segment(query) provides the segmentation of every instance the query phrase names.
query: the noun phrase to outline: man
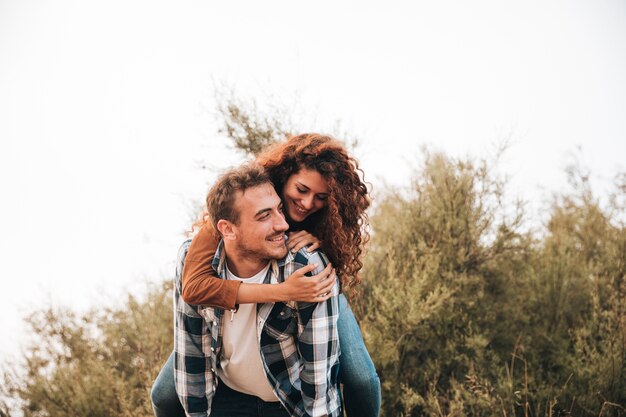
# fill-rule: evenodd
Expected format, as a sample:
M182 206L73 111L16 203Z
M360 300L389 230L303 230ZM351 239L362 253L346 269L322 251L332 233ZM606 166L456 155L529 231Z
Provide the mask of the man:
M337 328L338 308L338 284L334 286L332 298L320 303L288 303L242 304L237 309L226 312L222 309L189 305L183 301L181 277L185 257L190 244L189 240L180 248L175 286L175 373L176 390L188 416L218 417L235 415L256 416L339 416L340 402L337 386L339 348ZM284 233L289 229L282 213L282 203L263 168L256 165L246 165L223 174L209 192L207 203L210 220L221 237L212 265L222 279L236 279L252 283L279 283L299 268L310 263L318 264L315 274L321 271L328 261L321 252L287 252Z

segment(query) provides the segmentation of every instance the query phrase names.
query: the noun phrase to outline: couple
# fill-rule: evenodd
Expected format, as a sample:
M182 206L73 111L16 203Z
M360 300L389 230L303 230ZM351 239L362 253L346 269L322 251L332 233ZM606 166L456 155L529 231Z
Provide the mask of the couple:
M152 388L152 401L156 416L223 416L241 415L268 416L340 416L341 402L338 395L337 376L343 385L344 404L349 417L378 415L380 404L380 384L356 322L344 296L339 294L335 276L325 255L313 250L320 246L337 271L344 291L358 282L362 237L367 221L365 210L369 205L367 189L359 177L357 163L337 141L322 135L304 134L275 145L257 159L257 163L230 171L221 177L207 195L207 211L199 223L200 230L191 242L185 242L180 252L175 284L175 348ZM286 245L284 234L289 228L290 234Z

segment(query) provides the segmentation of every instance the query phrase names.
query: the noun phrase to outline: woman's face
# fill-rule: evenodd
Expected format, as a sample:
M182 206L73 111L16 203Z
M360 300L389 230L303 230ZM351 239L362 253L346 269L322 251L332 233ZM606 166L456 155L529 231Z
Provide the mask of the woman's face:
M316 212L326 206L329 194L328 184L318 171L305 168L301 168L297 173L292 174L284 185L282 194L283 200L283 209L288 218L292 221L298 223L302 222L310 215Z

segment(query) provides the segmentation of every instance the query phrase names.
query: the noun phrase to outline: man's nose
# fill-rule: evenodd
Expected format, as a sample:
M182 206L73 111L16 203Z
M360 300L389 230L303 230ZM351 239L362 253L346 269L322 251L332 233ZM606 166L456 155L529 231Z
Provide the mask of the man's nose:
M279 231L287 231L289 227L288 223L286 221L284 216L282 215L277 215L274 224L274 230Z

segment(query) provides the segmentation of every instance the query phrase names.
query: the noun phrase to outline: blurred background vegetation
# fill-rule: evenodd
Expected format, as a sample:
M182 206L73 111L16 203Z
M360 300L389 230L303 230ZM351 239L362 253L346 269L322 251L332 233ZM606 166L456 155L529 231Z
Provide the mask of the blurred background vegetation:
M376 190L376 202L370 214L372 237L365 260L364 284L351 302L382 381L384 416L626 416L626 172L617 176L607 199L601 199L593 192L585 169L575 164L567 170L569 185L554 195L543 225L535 230L525 225L531 220L523 205L507 194L507 181L496 174L497 161L452 158L426 149L405 189ZM0 392L0 417L151 416L150 386L171 350L173 342L171 284L169 277L161 286L149 286L141 296L129 295L122 308L96 308L85 315L58 308L42 308L25 320L35 336L19 364L5 364ZM244 103L229 94L221 96L218 114L223 126L221 133L231 139L235 149L251 155L289 132L298 132L284 111L262 114L253 103ZM345 131L333 134L346 138Z

